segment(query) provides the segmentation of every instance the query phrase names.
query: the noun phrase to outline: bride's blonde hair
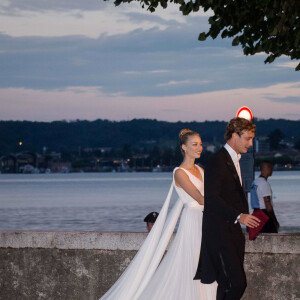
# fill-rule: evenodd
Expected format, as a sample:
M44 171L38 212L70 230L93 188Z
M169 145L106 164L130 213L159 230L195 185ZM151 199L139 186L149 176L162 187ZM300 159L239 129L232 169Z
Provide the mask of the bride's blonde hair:
M200 137L199 133L198 133L195 131L193 131L189 129L182 129L179 133L179 137L180 149L183 156L185 155L185 153L182 148L182 145L187 143L188 138L191 136L198 135Z

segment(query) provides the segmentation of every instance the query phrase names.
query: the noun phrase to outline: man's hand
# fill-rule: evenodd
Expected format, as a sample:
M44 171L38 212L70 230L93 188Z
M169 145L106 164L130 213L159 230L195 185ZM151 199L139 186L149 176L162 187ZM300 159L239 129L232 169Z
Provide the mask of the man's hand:
M240 219L239 217L239 222L244 225L249 226L247 227L253 228L258 227L260 222L260 221L261 220L256 217L252 215L248 214L241 214Z

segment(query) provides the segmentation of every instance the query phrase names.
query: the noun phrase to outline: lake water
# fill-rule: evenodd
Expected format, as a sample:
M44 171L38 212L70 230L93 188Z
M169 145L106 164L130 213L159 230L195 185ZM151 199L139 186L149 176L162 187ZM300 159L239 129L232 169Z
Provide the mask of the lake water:
M172 173L73 173L69 174L0 174L0 230L77 230L116 231L145 231L144 217L151 211L159 211L167 195L172 179ZM281 232L300 232L300 171L285 171L283 172L274 172L273 176L269 178L273 191L273 200L276 215L281 225ZM175 190L172 197L171 207L177 198Z

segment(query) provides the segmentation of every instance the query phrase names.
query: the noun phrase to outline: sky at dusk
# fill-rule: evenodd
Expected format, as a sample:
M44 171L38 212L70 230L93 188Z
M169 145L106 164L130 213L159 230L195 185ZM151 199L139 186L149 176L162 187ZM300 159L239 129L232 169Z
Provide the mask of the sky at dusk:
M164 10L159 8L154 14L149 12L137 3L125 4L115 7L112 1L80 0L53 0L49 1L33 0L0 0L0 120L33 120L42 121L83 119L88 120L102 119L119 120L129 120L135 118L150 118L171 121L186 121L227 120L234 116L239 107L246 105L252 109L255 116L259 118L282 118L294 120L300 120L300 72L295 72L296 61L283 57L270 64L264 64L267 55L244 56L241 47L232 47L230 39L218 39L201 42L197 40L200 32L208 30L208 18L210 13L199 12L188 16L182 16L177 6L173 5Z

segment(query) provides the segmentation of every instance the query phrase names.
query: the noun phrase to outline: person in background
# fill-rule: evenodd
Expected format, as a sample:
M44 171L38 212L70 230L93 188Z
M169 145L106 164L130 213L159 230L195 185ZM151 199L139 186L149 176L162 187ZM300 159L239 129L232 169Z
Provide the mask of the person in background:
M159 214L158 212L152 212L150 213L144 218L144 222L146 222L146 227L148 232L150 232Z
M251 186L250 194L251 196L251 206L254 211L261 209L265 212L269 219L260 232L267 233L277 233L280 226L275 215L273 207L272 194L272 190L270 184L267 180L272 174L273 170L273 164L269 161L262 161L260 164L260 169L261 173L259 177L254 180Z

